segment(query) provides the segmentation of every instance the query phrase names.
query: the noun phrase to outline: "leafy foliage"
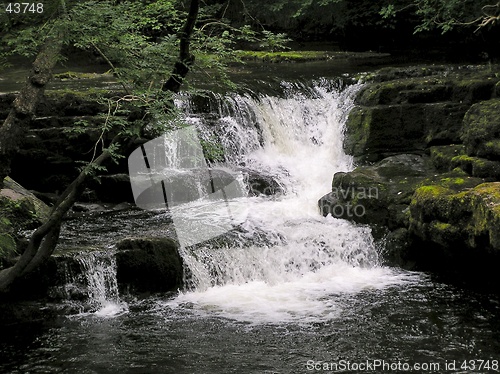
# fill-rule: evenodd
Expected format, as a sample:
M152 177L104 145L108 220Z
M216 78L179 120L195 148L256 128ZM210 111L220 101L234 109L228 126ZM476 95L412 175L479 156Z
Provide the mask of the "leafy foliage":
M380 13L384 19L394 19L400 11L411 7L419 18L420 22L415 29L416 33L425 31L429 31L436 28L445 33L450 31L457 27L473 27L477 30L484 27L491 28L500 21L500 3L495 3L491 0L413 0L405 7L400 8L391 3L385 6L381 9Z

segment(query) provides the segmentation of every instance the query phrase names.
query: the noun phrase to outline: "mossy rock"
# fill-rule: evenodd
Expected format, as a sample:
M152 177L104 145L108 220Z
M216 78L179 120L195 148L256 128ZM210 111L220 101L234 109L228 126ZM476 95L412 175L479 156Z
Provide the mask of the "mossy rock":
M279 51L275 52L263 51L238 51L237 56L243 60L252 61L257 61L274 63L291 62L298 62L317 61L326 60L330 59L330 53L323 51Z
M478 184L473 188L465 188L458 191L443 185L428 185L420 187L414 194L410 207L410 232L426 242L437 244L442 247L452 249L473 249L481 251L492 251L496 252L500 250L500 182Z
M483 158L476 157L472 157L467 155L462 155L460 156L456 156L451 159L451 167L458 167L465 171L474 177L484 178L490 181L496 181L500 180L500 161L493 161Z
M12 225L18 229L23 229L34 228L47 220L50 214L50 208L32 193L25 189L9 177L4 178L4 187L0 192L0 205L2 208L2 217L9 219Z
M387 105L410 103L433 103L449 101L471 104L494 97L500 78L489 68L480 66L473 68L455 70L442 66L426 66L422 67L398 68L384 68L375 74L374 83L369 84L361 90L356 100L357 104L366 106Z
M362 162L366 161L373 162L394 153L405 153L425 150L436 143L440 144L459 143L462 119L468 107L459 103L439 103L431 105L419 104L381 105L371 107L361 106L353 108L347 119L344 142L344 148L348 154L355 156L357 160Z
M481 66L458 69L442 69L430 67L409 68L408 75L404 69L386 74L382 71L380 79L372 78L375 82L366 84L358 93L355 101L357 105L351 112L346 123L344 146L347 153L354 156L358 162L374 162L393 153L405 153L426 150L430 146L462 143L463 132L462 125L465 115L472 105L482 100L488 100L495 96L496 86L500 79L490 68ZM500 154L500 142L494 137L488 136L482 144L483 153ZM483 155L469 153L469 155L490 158ZM499 113L497 109L490 113Z
M432 162L434 166L439 171L450 171L456 167L452 161L455 157L459 157L466 154L465 150L465 146L461 144L457 145L453 143L452 145L438 146L434 146L429 149Z
M323 216L329 214L335 217L347 219L359 223L382 226L392 229L408 226L409 213L408 208L415 189L421 185L422 181L434 174L434 169L427 158L419 155L409 154L403 154L386 158L372 166L361 166L348 173L336 173L332 182L332 192L321 198L318 203Z
M31 193L7 176L4 180L4 187L0 192L0 268L11 264L12 260L17 254L17 238L21 230L34 229L47 220L50 213L50 208Z
M467 154L471 156L475 156L488 159L489 160L500 161L500 99L494 99L475 104L472 106L464 117L462 133L462 138L467 150Z
M447 101L451 99L453 92L453 86L439 77L426 77L424 78L413 78L401 79L372 84L365 87L358 96L356 102L361 105L369 106L411 103L431 103Z
M426 65L422 66L402 67L388 67L382 68L374 74L374 81L378 82L382 82L396 80L400 79L417 78L422 78L434 76L442 76L448 72L449 72L449 66L443 65Z
M488 181L495 181L500 180L500 161L491 161L486 159L467 155L465 145L460 144L454 145L438 146L430 147L430 154L433 164L438 171L445 172L450 171L458 167L469 175L473 177L486 179Z
M59 80L63 81L70 80L95 79L104 77L111 78L113 77L113 75L109 73L100 74L98 73L78 72L70 71L66 71L68 72L58 73L53 75L54 80Z

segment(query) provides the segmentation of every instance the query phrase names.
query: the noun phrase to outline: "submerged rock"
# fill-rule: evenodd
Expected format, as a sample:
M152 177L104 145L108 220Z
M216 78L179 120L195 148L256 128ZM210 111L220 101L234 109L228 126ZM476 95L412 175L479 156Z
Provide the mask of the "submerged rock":
M264 195L268 196L279 195L284 193L284 188L281 186L276 177L270 174L263 172L245 168L241 168L246 183L249 187L249 196L255 196Z
M121 241L117 244L118 253L116 253L117 273L117 279L120 289L124 290L142 292L162 292L176 290L182 286L183 272L183 263L178 251L179 247L178 243L174 240L169 238L128 238Z

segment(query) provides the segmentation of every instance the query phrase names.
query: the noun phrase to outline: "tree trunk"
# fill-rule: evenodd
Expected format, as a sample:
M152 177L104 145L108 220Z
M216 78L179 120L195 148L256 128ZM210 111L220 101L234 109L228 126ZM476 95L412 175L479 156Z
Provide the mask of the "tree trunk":
M162 88L163 91L170 91L175 93L179 92L181 86L190 69L190 67L194 62L194 55L191 54L190 49L191 38L198 15L200 0L192 0L190 6L189 13L183 28L180 34L180 40L178 61L175 64L170 77L164 84Z
M31 235L28 246L14 266L0 271L0 293L8 291L11 284L17 279L27 274L35 269L51 256L58 242L61 225L63 218L76 201L84 189L84 185L89 175L88 170L83 170L79 175L67 188L54 207L47 222L41 226ZM101 165L104 161L110 157L109 151L105 151L91 163L96 166Z
M27 126L33 117L36 105L43 94L46 85L51 77L51 72L54 67L63 44L62 38L46 43L36 60L27 83L14 102L12 110L0 130L0 178L4 178L9 171L11 157L16 152L25 133ZM0 271L0 293L8 291L10 287L16 280L32 271L42 264L54 251L58 241L62 221L65 215L77 200L84 188L84 184L88 177L88 173L85 169L80 174L65 191L55 205L47 222L42 225L32 234L27 248L15 265L11 267ZM191 2L189 14L180 36L180 43L179 60L175 65L170 77L161 88L165 91L178 92L195 58L190 54L190 42L198 14L200 0L192 0ZM105 150L90 165L100 166L111 155ZM117 143L120 137L118 134L111 143Z

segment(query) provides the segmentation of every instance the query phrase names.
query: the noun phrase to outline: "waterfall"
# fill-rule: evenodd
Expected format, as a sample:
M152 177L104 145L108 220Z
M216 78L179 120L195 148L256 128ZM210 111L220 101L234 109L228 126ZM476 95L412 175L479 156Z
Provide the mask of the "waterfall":
M66 262L63 262L64 268L64 276L65 280L62 292L58 292L67 299L80 312L79 315L87 315L91 314L101 317L106 317L115 316L123 313L127 311L127 305L120 300L116 275L117 268L114 253L109 251L100 251L96 250L92 251L79 252L68 258Z
M211 113L207 116L187 111L186 121L196 125L203 139L218 138L223 148L226 166L256 171L272 177L282 188L283 193L273 196L262 195L233 199L231 212L239 212L244 219L225 245L207 243L181 249L188 276L186 291L166 303L171 308L188 307L202 313L213 313L228 318L253 322L278 323L289 321L308 321L334 317L342 310L334 301L333 295L344 295L369 289L379 289L402 282L405 276L382 266L369 228L331 217L322 217L318 211L317 200L331 189L332 175L338 171L350 171L353 167L353 159L342 151L344 125L359 85L346 85L339 82L320 80L309 86L287 83L282 84L284 94L279 96L230 95L211 100ZM197 212L196 206L190 205L188 209L182 207L172 213L188 220ZM212 212L211 221L222 219L219 212Z

